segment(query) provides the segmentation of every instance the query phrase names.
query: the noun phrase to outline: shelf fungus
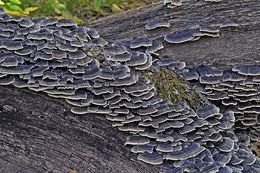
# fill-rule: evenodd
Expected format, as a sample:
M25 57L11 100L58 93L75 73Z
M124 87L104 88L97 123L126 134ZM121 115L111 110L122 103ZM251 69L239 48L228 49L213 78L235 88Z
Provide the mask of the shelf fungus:
M145 25L145 29L148 30L152 30L158 28L166 27L166 28L170 27L170 23L167 21L160 19L154 19L150 21Z
M259 107L260 96L259 93L259 83L257 79L260 75L260 68L257 64L255 65L237 65L223 71L216 68L205 65L199 65L196 67L190 68L186 70L183 70L183 76L189 76L185 78L190 81L195 85L196 85L200 92L207 97L207 99L218 105L221 109L234 112L225 113L223 119L228 115L232 120L227 120L219 124L219 128L224 129L228 129L232 127L234 122L236 122L235 129L248 129L243 132L255 137L251 138L252 142L260 138L259 133L259 112L260 114ZM198 74L198 79L190 77L190 71ZM255 134L255 129L258 133Z
M1 32L0 43L0 68L0 85L12 85L19 88L27 88L33 91L44 93L50 97L64 99L71 107L71 112L80 115L101 115L111 122L113 127L128 134L125 144L127 148L131 147L131 151L137 155L137 159L149 164L158 165L166 163L168 172L220 172L260 172L260 160L250 151L248 146L242 145L239 141L242 137L234 133L234 125L239 121L244 122L239 127L248 126L256 131L250 134L250 138L257 138L256 134L259 134L259 90L259 66L239 66L227 71L201 66L197 68L185 68L186 64L171 56L153 56L155 52L163 47L161 43L149 38L140 38L111 44L101 38L96 30L83 26L79 26L71 20L42 18L33 18L8 15L0 8L0 25L8 32L16 31L13 35ZM192 29L170 33L164 39L170 43L181 43L193 40ZM190 83L184 80L181 76L196 83L201 89L201 94L194 90ZM201 27L199 32L213 34L218 31ZM178 6L181 2L172 4ZM219 104L213 105L216 100ZM223 110L223 107L231 110ZM249 88L258 88L254 90ZM208 100L204 98L208 96Z
M166 35L165 34L164 40L169 43L176 43L174 44L183 43L189 41L191 41L193 38L192 33L191 35L191 31L190 33L188 29L186 30L177 31Z

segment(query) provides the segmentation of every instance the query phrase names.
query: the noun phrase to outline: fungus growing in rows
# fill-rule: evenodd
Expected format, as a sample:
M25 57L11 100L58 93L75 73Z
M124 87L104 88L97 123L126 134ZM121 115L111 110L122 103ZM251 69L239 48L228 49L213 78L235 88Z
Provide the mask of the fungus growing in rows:
M233 71L238 73L239 74L249 76L259 76L260 74L260 66L258 65L238 65L240 66L236 66L232 68Z
M144 152L149 153L153 153L154 147L155 146L148 144L144 144L146 145L136 145L132 147L131 152L136 153L146 153Z
M16 87L25 88L35 91L41 91L54 98L62 98L72 107L71 112L78 114L101 114L121 131L130 133L124 145L132 147L131 151L138 154L138 159L147 163L156 165L162 164L164 160L168 161L174 171L191 171L210 172L236 170L243 168L249 172L259 167L259 161L250 152L246 146L239 145L242 135L238 136L232 131L235 121L240 120L241 124L252 125L256 123L258 119L259 108L257 104L260 99L256 90L248 89L257 86L257 67L236 68L232 71L223 71L205 66L194 68L185 68L185 63L168 56L164 56L157 60L158 55L148 55L163 47L161 43L147 38L141 38L120 43L109 44L99 36L97 32L84 26L79 26L70 21L43 18L31 20L33 26L25 27L18 24L27 22L21 17L4 16L0 9L0 24L5 30L1 41L0 64L0 85L7 85L11 84ZM203 79L204 84L199 84L204 87L203 92L212 100L219 100L241 114L235 117L233 112L219 113L220 109L210 103L206 104L204 98L193 90L190 85L172 71L190 72L189 79ZM198 28L184 30L167 37L177 42L182 42L194 39L196 34L213 34L217 32L204 27L199 32ZM15 41L9 37L13 29L10 24L17 26ZM253 126L255 134L251 133L249 139L255 139L259 128ZM245 112L249 116L242 116Z
M154 165L158 165L163 163L163 156L155 151L153 153L149 153L145 152L145 153L138 154L137 159L142 161L146 163L148 163Z
M182 150L170 153L166 155L166 160L184 160L192 157L196 157L199 154L205 150L205 148L201 146L197 143L194 142L190 144L186 147L184 148L183 146Z
M34 25L35 25L31 19L28 17L27 16L19 18L22 19L17 23L22 27L29 28L33 26Z

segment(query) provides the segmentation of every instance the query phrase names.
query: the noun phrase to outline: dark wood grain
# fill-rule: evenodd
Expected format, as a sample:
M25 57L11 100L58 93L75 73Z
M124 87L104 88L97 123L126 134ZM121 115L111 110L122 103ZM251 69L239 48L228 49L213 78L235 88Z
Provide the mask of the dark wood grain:
M163 36L169 33L190 27L196 24L218 24L223 23L226 21L233 21L240 25L239 27L222 28L219 38L204 37L197 41L184 43L185 44L169 44L164 42L165 48L159 52L161 55L166 54L175 56L189 65L199 64L203 62L219 67L229 67L235 64L251 64L260 63L260 2L257 0L226 0L220 3L216 3L194 0L186 0L182 6L172 9L167 8L161 3L155 4L142 8L107 17L94 22L90 25L98 30L102 37L111 41L118 41L124 39L129 39L146 35L151 38L163 41ZM150 31L146 31L144 25L153 18L160 18L170 21L172 27L157 29Z
M131 153L129 147L124 146L124 142L126 138L126 133L123 133L112 127L110 123L103 117L95 115L91 116L74 116L65 105L57 100L50 99L44 95L21 90L10 87L6 87L0 86L0 144L0 172L7 173L44 173L42 172L65 173L75 169L81 173L104 173L108 172L123 173L147 173L158 172L159 167L152 166L144 163L137 160L135 154ZM11 110L9 106L13 107L15 111Z
M117 131L104 117L96 116L76 116L71 113L65 104L53 99L50 99L44 95L28 92L10 87L6 87L0 86L0 144L0 172L7 173L12 173L19 172L23 173L38 172L68 172L76 167L77 172L88 173L124 172L131 173L149 173L158 172L160 167L145 164L137 160L135 154L130 153L130 149L123 145L125 139L127 134ZM159 52L161 55L166 54L174 55L179 59L184 61L189 65L199 64L205 61L209 64L220 67L226 68L238 63L249 64L260 63L260 5L259 0L226 0L220 3L213 3L195 0L188 0L183 3L183 6L173 9L167 9L160 3L154 4L101 19L90 24L98 30L101 36L111 42L125 39L129 39L146 35L154 39L162 40L165 34L189 27L195 24L206 24L221 23L227 20L231 20L239 24L241 27L229 28L222 30L220 38L203 38L197 41L176 45L164 43L165 48ZM172 27L151 31L145 31L144 26L147 22L154 18L161 18L166 20L170 20ZM5 111L4 105L9 105L16 108L16 112L12 111Z

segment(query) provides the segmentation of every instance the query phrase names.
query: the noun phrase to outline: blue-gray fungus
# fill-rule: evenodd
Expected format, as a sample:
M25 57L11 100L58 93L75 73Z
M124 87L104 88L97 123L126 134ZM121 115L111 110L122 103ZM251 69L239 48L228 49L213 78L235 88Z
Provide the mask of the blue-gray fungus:
M166 35L165 34L164 40L169 43L175 43L175 44L179 43L183 43L189 41L191 41L193 39L193 35L189 31L188 29L186 30L177 31Z
M33 18L7 15L1 8L0 13L0 32L1 36L0 43L0 85L13 85L19 88L26 88L38 92L42 92L51 97L65 100L72 107L71 112L81 115L89 115L98 114L102 115L112 122L112 126L128 134L125 144L132 152L137 154L137 159L149 164L158 165L168 162L167 167L163 168L161 172L221 172L260 172L260 161L241 140L248 141L247 135L235 135L234 130L234 124L239 121L252 130L251 137L256 138L253 134L259 134L259 125L257 121L259 113L259 89L253 91L249 88L260 88L255 86L259 85L259 66L246 66L236 67L228 71L221 71L216 69L198 68L186 68L184 63L171 56L154 56L153 53L162 48L162 44L148 38L142 38L110 44L105 40L101 38L96 30L83 26L79 26L72 21L61 19ZM201 90L206 96L212 93L224 92L228 95L218 94L211 100L218 100L232 110L223 111L212 103L210 99L195 110L184 101L173 102L159 96L157 89L153 82L143 74L152 72L158 67L177 71L188 79L200 83ZM190 30L185 30L165 36L165 40L171 43L181 43L192 40L194 36ZM209 32L209 29L202 28L202 32ZM247 105L248 100L251 104Z
M148 30L152 30L158 28L166 27L166 28L170 27L170 23L167 21L160 19L154 19L150 21L145 25L145 29Z
M257 65L237 65L232 67L232 69L220 70L216 68L205 65L200 65L196 67L187 70L183 70L182 75L188 80L195 84L201 93L206 96L208 100L220 106L220 109L227 110L228 112L223 114L223 121L219 124L219 128L227 130L232 127L238 130L241 129L246 129L237 134L242 135L241 133L246 133L249 137L252 143L259 140L259 126L260 128L259 117L260 109L259 103L260 99L259 90L259 86L260 66L256 64ZM190 71L194 71L199 74L199 78L189 78ZM241 142L248 146L248 142ZM225 120L228 116L230 120Z

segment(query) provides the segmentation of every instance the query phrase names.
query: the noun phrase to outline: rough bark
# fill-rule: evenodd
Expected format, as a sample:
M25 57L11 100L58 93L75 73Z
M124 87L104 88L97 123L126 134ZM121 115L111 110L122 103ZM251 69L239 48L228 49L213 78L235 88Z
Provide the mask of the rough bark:
M172 9L167 8L161 3L155 4L142 8L118 14L96 21L91 24L92 27L96 28L103 38L112 41L116 41L129 38L129 39L146 35L151 38L163 41L163 37L165 34L187 28L195 24L219 24L229 20L235 22L241 26L237 27L233 27L222 29L219 38L204 37L197 41L184 43L185 44L171 44L164 42L165 48L158 52L162 55L164 54L173 55L180 60L185 61L188 65L199 64L203 62L219 67L229 67L234 64L249 64L260 63L259 57L260 53L260 4L258 0L230 0L216 3L194 0L185 0L182 6ZM169 28L156 29L152 31L146 31L144 25L153 18L160 18L170 21L171 27Z
M145 164L137 160L135 154L130 153L130 149L123 145L126 135L111 127L111 125L104 117L96 116L76 116L71 113L65 104L57 100L49 98L42 94L34 93L10 87L6 87L0 86L0 143L0 171L7 173L21 172L25 173L34 172L68 172L74 168L80 172L129 172L150 172L158 172L160 166L153 166ZM212 3L194 0L188 0L183 3L183 6L173 9L168 9L160 3L150 5L146 7L125 12L99 20L90 25L96 28L102 37L112 42L128 38L132 38L138 36L147 35L152 38L162 40L164 35L171 32L186 28L194 24L202 24L221 23L228 19L236 22L241 26L236 28L230 28L222 30L220 38L203 38L197 41L183 44L175 45L164 43L165 48L158 53L163 54L168 54L173 55L184 61L189 65L200 63L204 61L215 66L225 67L230 66L235 63L259 63L260 47L260 5L259 0L231 0L220 3ZM144 26L147 22L154 18L162 18L170 21L172 27L163 29L157 29L153 31L145 31ZM15 108L15 111L4 105L9 105Z
M137 160L135 154L131 153L130 148L123 145L127 135L110 126L112 125L102 116L74 116L62 101L51 99L44 95L10 87L0 86L0 144L0 172L7 173L36 173L51 172L56 173L60 172L65 173L74 169L78 172L87 173L93 172L98 173L110 172L131 173L146 173L158 172L158 167L152 166L144 163Z

